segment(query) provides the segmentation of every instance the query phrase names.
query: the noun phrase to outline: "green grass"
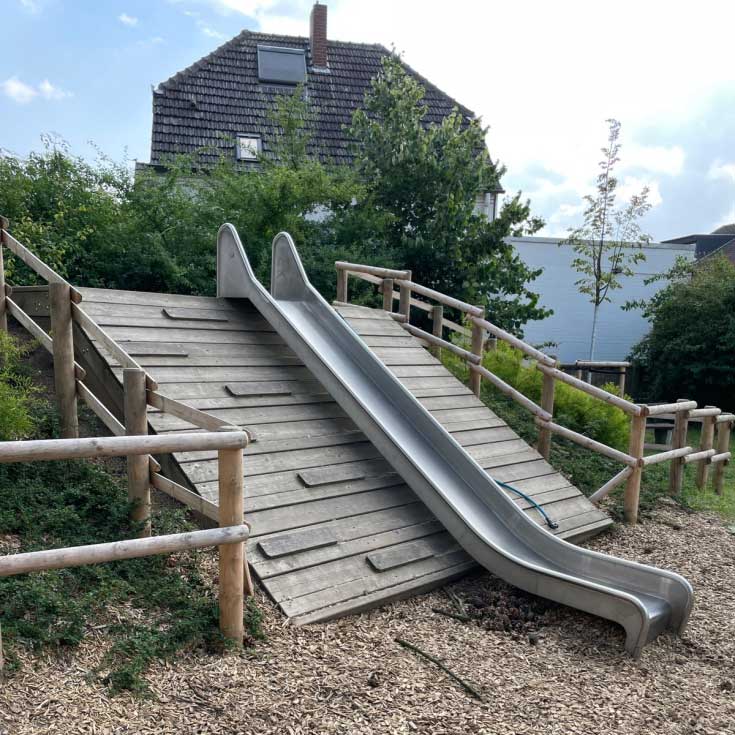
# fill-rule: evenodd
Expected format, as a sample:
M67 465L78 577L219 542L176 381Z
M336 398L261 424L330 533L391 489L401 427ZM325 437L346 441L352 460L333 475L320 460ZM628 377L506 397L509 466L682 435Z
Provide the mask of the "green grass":
M60 650L80 644L91 624L107 624L110 647L99 670L92 673L114 692L128 690L138 693L146 693L145 672L151 661L169 658L184 650L220 651L228 644L218 631L218 609L216 595L202 571L203 553L189 552L170 557L163 555L121 562L45 572L0 579L0 613L6 658L6 674L19 668L19 648ZM129 520L130 506L122 482L100 466L84 461L3 464L0 468L0 543L13 539L21 552L117 540L134 536L136 529ZM152 520L156 535L192 529L182 510L158 509ZM251 602L245 614L250 643L261 636L259 611ZM57 435L55 415L47 409L38 422L40 439ZM107 614L111 607L122 617Z
M553 437L550 463L565 475L586 495L590 495L622 469L621 464L566 440ZM735 519L735 464L726 468L724 490L722 495L715 494L711 488L712 466L707 488L700 490L695 485L696 465L686 465L682 492L676 499L685 507L695 510L716 511L729 520ZM482 382L481 399L528 443L535 443L538 433L531 414L526 410L493 388L486 380ZM659 497L669 495L669 461L645 469L643 473L640 498L639 515L644 517L650 513ZM463 362L445 352L443 356L444 365L466 384L468 377L468 370ZM619 486L610 495L613 504L608 508L617 520L623 520L623 487ZM693 426L689 432L687 442L695 448L699 445L699 427ZM735 456L735 434L731 440L731 449Z

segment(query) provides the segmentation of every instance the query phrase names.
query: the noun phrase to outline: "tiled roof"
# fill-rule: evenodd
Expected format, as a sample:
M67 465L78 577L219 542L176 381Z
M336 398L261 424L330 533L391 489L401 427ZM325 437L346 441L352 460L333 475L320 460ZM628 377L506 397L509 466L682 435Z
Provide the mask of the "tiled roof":
M220 154L235 157L234 137L238 135L257 134L262 137L264 154L268 152L276 134L270 118L276 96L294 89L265 84L258 81L257 48L259 44L306 49L308 62L309 38L258 33L245 30L207 56L164 82L154 91L151 164L163 164L171 154L191 153L203 147L211 147L216 151L202 157L201 163L211 162ZM390 53L384 46L328 41L328 73L308 67L306 89L310 105L310 121L311 154L323 161L344 164L350 163L349 140L343 128L351 123L353 112L361 105L371 80L380 70L381 59ZM439 122L456 107L467 120L474 118L474 114L406 66L407 71L420 81L426 90L427 122Z

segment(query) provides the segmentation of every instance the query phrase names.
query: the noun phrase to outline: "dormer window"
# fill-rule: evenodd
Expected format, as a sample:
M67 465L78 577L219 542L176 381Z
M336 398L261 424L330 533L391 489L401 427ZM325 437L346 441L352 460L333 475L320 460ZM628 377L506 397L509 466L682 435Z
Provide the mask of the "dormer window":
M258 59L258 77L261 82L294 85L302 83L306 80L306 66L305 51L301 49L258 45L257 49Z
M237 156L238 160L257 160L262 150L260 137L255 135L244 135L237 138Z

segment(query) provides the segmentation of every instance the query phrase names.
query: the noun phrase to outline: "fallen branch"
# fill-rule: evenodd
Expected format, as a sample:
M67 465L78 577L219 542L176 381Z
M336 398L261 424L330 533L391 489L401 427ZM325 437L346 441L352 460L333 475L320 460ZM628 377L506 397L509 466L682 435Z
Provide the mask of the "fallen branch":
M475 688L452 671L438 659L422 650L416 646L400 638L394 640L401 646L417 653L436 665L448 675L457 682L473 697L482 702L484 701L482 695Z
M432 608L432 612L452 618L462 622L470 622L471 618L466 615L439 608Z

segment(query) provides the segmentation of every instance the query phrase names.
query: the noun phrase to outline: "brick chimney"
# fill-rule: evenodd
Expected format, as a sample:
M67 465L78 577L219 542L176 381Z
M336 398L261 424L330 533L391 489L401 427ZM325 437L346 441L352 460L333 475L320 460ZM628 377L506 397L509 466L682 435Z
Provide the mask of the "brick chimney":
M312 66L322 68L327 68L327 6L316 2L312 8L310 16L310 40L311 62Z

